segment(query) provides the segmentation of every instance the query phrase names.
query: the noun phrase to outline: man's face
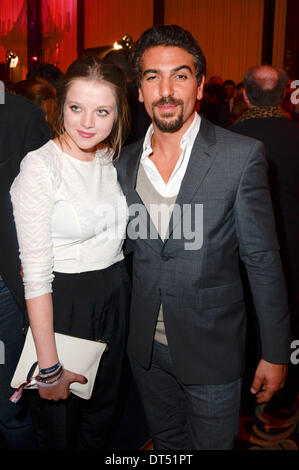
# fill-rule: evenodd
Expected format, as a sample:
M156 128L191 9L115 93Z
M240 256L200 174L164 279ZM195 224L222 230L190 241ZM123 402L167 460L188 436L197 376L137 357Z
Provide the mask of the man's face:
M164 132L175 132L182 128L187 129L191 123L194 117L194 111L196 100L202 98L203 87L204 79L198 87L195 74L194 57L185 50L179 47L167 46L155 46L146 50L141 59L142 75L141 84L139 90L139 100L144 103L146 110L153 121L154 126Z
M226 84L228 85L224 85L224 90L226 99L231 99L234 95L234 86L230 84Z

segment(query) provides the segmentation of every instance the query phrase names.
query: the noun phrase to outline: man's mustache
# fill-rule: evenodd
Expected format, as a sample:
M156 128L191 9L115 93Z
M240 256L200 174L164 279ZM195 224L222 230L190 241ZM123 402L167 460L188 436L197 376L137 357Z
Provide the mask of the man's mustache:
M173 97L163 97L158 100L153 102L152 104L152 108L153 107L170 104L173 105L182 105L184 104L182 100L178 99L174 99Z

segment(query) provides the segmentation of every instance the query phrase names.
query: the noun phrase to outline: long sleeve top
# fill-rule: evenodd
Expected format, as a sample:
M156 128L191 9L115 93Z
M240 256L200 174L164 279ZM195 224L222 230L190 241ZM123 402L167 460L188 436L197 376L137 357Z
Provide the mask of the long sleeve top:
M10 190L19 244L20 256L24 274L23 278L26 300L52 292L53 272L74 273L103 269L123 259L122 245L125 235L128 213L126 201L118 182L116 171L112 162L112 153L106 150L98 150L93 161L81 161L62 151L51 139L42 147L26 155L21 164L20 172Z

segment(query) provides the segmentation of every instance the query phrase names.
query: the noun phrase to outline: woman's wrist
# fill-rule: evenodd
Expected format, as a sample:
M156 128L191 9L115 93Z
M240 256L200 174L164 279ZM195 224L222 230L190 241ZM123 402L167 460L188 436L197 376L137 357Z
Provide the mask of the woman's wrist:
M38 375L36 376L36 380L40 383L50 384L51 383L57 380L62 376L63 372L63 368L62 364L58 361L56 364L48 368L42 369L40 369Z
M38 375L35 380L36 380L37 385L42 388L48 388L53 387L59 384L61 381L64 375L64 369L62 369L60 373L56 376L55 377L45 381L40 379Z
M46 375L50 375L57 371L61 366L60 362L58 361L57 363L52 366L51 366L47 368L40 368L39 373L39 374L44 376Z

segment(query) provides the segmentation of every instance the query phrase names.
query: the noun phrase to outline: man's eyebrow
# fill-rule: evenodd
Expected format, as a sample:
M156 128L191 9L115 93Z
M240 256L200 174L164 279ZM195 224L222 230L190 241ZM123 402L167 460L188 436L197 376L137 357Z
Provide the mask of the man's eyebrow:
M194 73L193 72L190 66L186 65L182 65L178 67L173 70L175 72L177 72L183 69L186 69L190 71L190 73Z
M177 72L183 69L187 69L192 75L193 73L193 72L190 66L186 65L182 65L173 69L172 72ZM143 72L143 76L146 76L148 74L160 73L158 69L148 69Z
M156 69L147 69L149 70L145 70L142 75L144 76L148 74L156 73L159 71Z

